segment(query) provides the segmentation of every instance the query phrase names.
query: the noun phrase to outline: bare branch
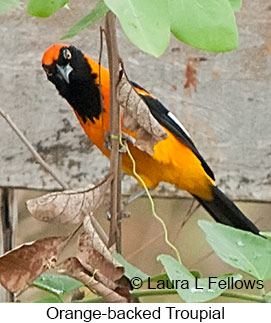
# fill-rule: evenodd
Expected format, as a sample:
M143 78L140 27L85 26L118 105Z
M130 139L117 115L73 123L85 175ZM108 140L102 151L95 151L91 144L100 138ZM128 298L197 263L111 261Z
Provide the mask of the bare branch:
M110 74L110 121L111 147L110 163L112 172L114 177L111 183L111 217L109 239L109 247L116 243L116 248L118 252L121 252L121 222L119 219L121 212L121 204L120 200L121 196L121 155L119 151L119 141L121 129L120 122L120 109L117 102L117 86L119 79L119 57L117 45L115 22L115 15L110 11L106 14L105 25L105 31L108 55L108 59Z
M51 167L44 161L24 135L21 131L7 114L0 108L0 114L6 121L12 129L17 135L24 144L29 150L32 154L37 162L56 180L62 188L67 189L68 189L67 183L66 185Z
M51 167L44 161L31 144L21 131L16 125L12 119L0 108L0 115L4 118L11 128L17 135L29 150L32 154L38 163L56 180L63 189L67 189L69 188L67 184L62 181ZM94 226L100 236L104 236L105 234L96 218L92 216L91 215L91 219Z

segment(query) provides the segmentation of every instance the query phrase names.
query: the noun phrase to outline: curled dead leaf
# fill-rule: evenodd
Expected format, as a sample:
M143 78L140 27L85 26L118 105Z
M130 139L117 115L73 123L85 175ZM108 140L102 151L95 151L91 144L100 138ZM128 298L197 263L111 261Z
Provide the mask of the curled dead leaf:
M167 134L159 123L152 115L148 107L137 92L136 92L125 74L123 72L117 88L118 96L118 101L121 107L121 114L123 118L123 128L131 132L135 133L136 138L131 137L130 139L135 146L141 150L146 152L151 155L153 155L153 148L158 142L167 138Z
M116 252L114 247L112 248L111 246L110 250L107 248L108 240L107 236L103 236L101 237L93 223L91 215L89 215L84 218L84 222L83 223L85 232L88 234L89 238L89 243L98 251L102 254L103 254L106 259L111 262L116 266L120 266L120 264L112 257L112 253Z
M60 224L69 223L76 224L81 222L88 213L93 212L100 206L104 198L104 196L111 180L111 176L108 175L101 183L95 186L73 190L67 190L59 192L50 193L34 199L28 200L26 203L28 209L32 216L41 221L52 223L62 223Z
M116 290L121 287L114 282L110 281L110 286L104 283L97 280L96 277L96 273L93 278L93 273L88 271L81 263L76 257L72 257L65 260L58 266L58 270L60 273L68 275L80 281L91 290L96 292L96 293L104 298L106 302L119 303L128 302L130 298L121 295L124 294L122 288L120 295Z
M77 256L81 263L84 267L91 271L97 271L98 277L101 274L108 279L114 282L120 279L124 274L124 267L119 264L112 256L106 247L107 246L102 246L102 242L98 243L94 241L90 238L90 235L84 232L79 236L78 241L78 247ZM100 251L95 248L95 244L100 250ZM102 277L100 280L104 280Z
M48 269L54 268L58 257L60 253L65 246L70 237L48 237L21 245L6 253L0 257L0 284L8 290L14 293L19 293L25 290L37 277Z

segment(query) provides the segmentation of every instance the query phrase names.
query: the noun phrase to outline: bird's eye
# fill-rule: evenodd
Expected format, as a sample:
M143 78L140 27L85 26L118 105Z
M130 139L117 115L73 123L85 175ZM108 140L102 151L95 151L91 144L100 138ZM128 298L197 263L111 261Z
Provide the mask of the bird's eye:
M67 48L63 50L63 57L68 60L70 60L72 56L72 55L69 49L67 49Z

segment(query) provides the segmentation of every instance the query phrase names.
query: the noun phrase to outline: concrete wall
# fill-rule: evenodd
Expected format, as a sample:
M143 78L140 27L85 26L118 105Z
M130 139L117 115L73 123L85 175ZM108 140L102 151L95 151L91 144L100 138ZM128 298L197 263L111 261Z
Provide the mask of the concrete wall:
M237 16L240 38L240 44L238 49L230 53L218 54L203 52L185 45L172 38L170 47L158 60L141 52L130 43L119 29L118 33L120 53L124 60L129 77L154 93L185 125L199 149L215 172L218 184L234 199L271 201L271 11L270 0L251 1L244 0L244 6ZM53 43L59 42L60 37L80 18L92 9L94 1L70 0L71 11L63 9L48 19L41 19L28 16L23 9L16 9L13 13L0 16L0 107L9 114L42 156L62 177L70 186L77 187L99 180L107 172L108 162L91 144L84 134L67 103L58 96L53 85L47 81L41 66L41 58L45 49ZM58 189L59 185L34 162L32 156L4 121L0 119L0 186L21 187L43 189ZM97 59L99 48L99 23L68 41ZM184 90L186 64L189 57L200 58L196 76L198 80L197 92ZM125 176L124 191L128 192L136 182ZM160 189L161 194L182 194L171 187L166 186L166 190Z

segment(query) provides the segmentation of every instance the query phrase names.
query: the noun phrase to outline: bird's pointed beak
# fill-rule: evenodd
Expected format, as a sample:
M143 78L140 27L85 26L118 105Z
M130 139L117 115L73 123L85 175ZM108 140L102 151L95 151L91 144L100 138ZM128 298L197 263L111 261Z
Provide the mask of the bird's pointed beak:
M70 65L71 64L64 65L66 66L61 66L57 64L56 65L58 70L60 74L63 78L69 85L70 82L69 77L70 73L74 70L73 69Z

